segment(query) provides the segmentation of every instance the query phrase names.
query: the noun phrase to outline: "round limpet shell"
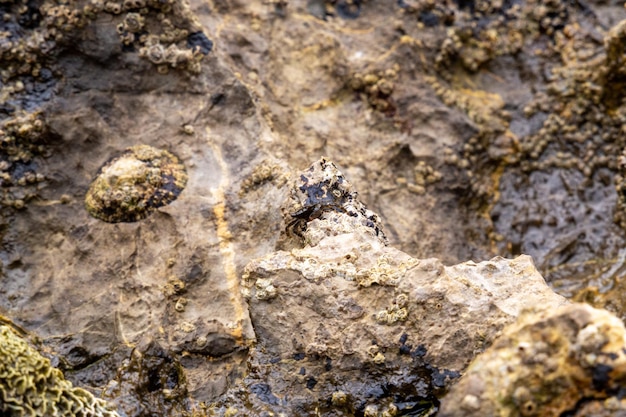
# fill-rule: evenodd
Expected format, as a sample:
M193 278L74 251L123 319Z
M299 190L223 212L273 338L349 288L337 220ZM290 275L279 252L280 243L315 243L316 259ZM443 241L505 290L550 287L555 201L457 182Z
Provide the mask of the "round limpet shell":
M175 200L185 187L188 178L185 167L179 159L170 152L145 145L138 145L129 148L107 162L100 168L85 197L85 206L91 216L109 223L128 222L134 222L145 218L159 207L166 205Z

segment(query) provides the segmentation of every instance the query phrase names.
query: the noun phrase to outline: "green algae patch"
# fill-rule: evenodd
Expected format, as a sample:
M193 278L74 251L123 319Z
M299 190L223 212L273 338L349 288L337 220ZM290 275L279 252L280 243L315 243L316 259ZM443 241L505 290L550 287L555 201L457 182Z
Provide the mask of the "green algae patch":
M50 361L42 356L25 341L19 337L7 326L0 326L0 411L3 416L76 416L80 417L95 416L117 417L117 413L108 409L105 401L96 398L86 390L72 386L71 382L66 380L60 370L51 366Z

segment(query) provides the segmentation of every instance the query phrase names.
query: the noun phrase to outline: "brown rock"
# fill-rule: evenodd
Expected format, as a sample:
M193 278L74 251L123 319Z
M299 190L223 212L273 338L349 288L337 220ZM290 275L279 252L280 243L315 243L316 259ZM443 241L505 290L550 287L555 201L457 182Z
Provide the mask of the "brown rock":
M559 416L568 411L576 409L581 400L591 398L602 400L610 397L626 381L626 353L625 349L626 334L623 323L608 311L595 309L585 304L571 304L552 310L530 311L522 314L516 322L507 327L490 348L475 359L459 382L443 400L440 417L465 416ZM614 398L603 405L586 405L588 410L621 410L620 402ZM595 411L588 414L580 414L580 409L578 415L597 415Z

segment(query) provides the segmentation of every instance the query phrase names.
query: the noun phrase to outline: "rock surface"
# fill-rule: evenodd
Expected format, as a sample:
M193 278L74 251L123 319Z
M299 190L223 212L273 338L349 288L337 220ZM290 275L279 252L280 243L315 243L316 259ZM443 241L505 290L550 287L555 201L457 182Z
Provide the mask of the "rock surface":
M464 416L560 416L578 410L578 415L622 415L624 411L619 399L612 396L620 390L626 380L626 332L622 321L607 311L595 309L585 304L573 304L553 310L531 311L523 313L515 323L507 327L493 345L473 361L463 377L443 400L439 417ZM580 403L589 401L593 402L579 409ZM599 406L598 401L606 400Z
M244 415L256 415L245 404L253 404L252 410L295 415L312 415L316 409L324 415L346 416L362 414L375 409L387 416L394 410L404 414L436 408L436 394L441 394L463 371L473 357L492 343L503 327L513 322L523 310L538 306L553 310L568 302L549 288L527 255L511 260L497 258L481 263L468 262L448 267L435 259L418 260L384 243L385 239L355 214L342 210L325 210L308 223L302 234L307 246L268 255L247 265L244 272L244 287L257 342L250 355L250 372L245 380L245 397L234 395L222 410L236 409ZM334 186L322 175L315 184L307 175L330 162L323 160L314 164L299 177L293 189L296 194L306 187ZM354 189L335 167L334 172L346 188ZM341 396L341 401L326 401ZM292 220L288 210L285 221Z
M617 1L406 1L393 2L314 0L267 1L85 0L0 0L0 280L0 311L44 340L45 352L72 382L112 399L127 416L186 415L223 400L246 374L248 365L272 373L272 362L258 349L248 355L257 338L239 284L247 264L282 249L303 251L301 239L287 236L281 204L293 194L285 179L325 154L359 187L359 199L370 211L349 204L352 192L334 188L340 200L287 210L294 227L306 224L312 249L318 248L332 225L343 235L357 225L339 220L341 212L354 213L372 237L382 230L390 246L372 244L377 254L400 249L399 259L360 265L354 282L364 291L390 296L387 305L376 299L376 326L426 331L413 323L415 310L399 308L390 283L406 275L427 273L421 267L481 279L485 263L447 268L465 260L529 254L553 288L626 316L623 298L625 261L623 221L623 174L619 176L626 118L623 59L625 9ZM176 200L137 223L106 224L89 216L82 202L100 166L124 150L139 143L178 155L188 172L187 185ZM379 404L366 385L356 399L337 393L334 401L346 414L350 403L367 415L395 413L389 397ZM500 271L536 275L523 259L493 261ZM244 394L276 401L269 385L244 385ZM432 368L406 393L431 393ZM504 311L495 327L518 308L502 300L488 311ZM393 376L367 368L374 388ZM467 290L473 295L491 292L487 282ZM270 296L277 287L260 282L259 294ZM431 359L439 346L435 342L424 355ZM459 340L475 340L463 329ZM331 263L320 269L332 272L338 267ZM338 221L324 226L326 214ZM421 344L411 339L411 353ZM430 317L433 327L442 318Z

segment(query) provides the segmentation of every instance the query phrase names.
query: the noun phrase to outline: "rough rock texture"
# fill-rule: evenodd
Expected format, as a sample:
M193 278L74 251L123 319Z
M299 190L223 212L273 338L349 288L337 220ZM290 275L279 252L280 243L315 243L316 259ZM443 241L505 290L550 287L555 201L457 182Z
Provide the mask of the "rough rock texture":
M624 410L618 397L611 396L619 392L626 380L626 331L621 320L605 310L598 310L583 304L572 304L558 309L526 312L513 324L507 327L493 345L473 361L463 377L443 400L439 417L464 416L560 416L578 410L576 415L623 415ZM579 409L580 403L592 401Z
M351 218L354 227L361 225L371 228L371 232L386 244L387 240L383 232L383 227L378 215L369 210L365 206L358 198L358 193L352 188L351 184L332 162L322 158L300 174L297 185L291 188L289 198L282 208L286 223L285 232L292 238L296 236L301 237L299 244L308 243L315 244L323 236L313 236L306 232L310 221L317 218L330 211L344 213ZM338 228L337 233L341 232L341 226L337 224Z
M8 327L3 324L0 328L0 412L6 417L19 416L46 417L50 416L67 417L118 417L117 413L108 408L106 402L96 398L89 392L81 388L73 387L71 382L67 381L59 370L51 366L50 361L44 357Z
M618 160L626 144L622 133L626 118L623 45L626 10L618 1L486 0L323 1L156 0L0 0L0 311L43 338L51 357L70 380L113 399L130 416L189 414L218 399L246 373L247 354L256 337L240 288L240 279L248 262L299 244L287 239L281 205L291 193L285 179L325 154L359 187L359 200L378 216L390 245L417 259L437 257L445 265L502 256L532 255L537 268L561 294L578 296L624 316L624 234L618 190L622 189ZM140 143L176 154L188 170L187 187L175 201L138 223L106 224L89 216L83 203L91 181L105 161ZM337 211L322 203L322 209L303 207L289 213L296 226L310 225L318 214ZM388 305L388 318L402 318L405 313ZM146 383L145 375L152 373L159 384Z
M590 416L599 417L626 417L626 400L615 397L610 397L606 399L594 400L589 400L580 405L573 416L578 417Z
M257 340L249 360L250 371L245 380L245 396L235 395L221 410L236 409L244 415L258 415L261 410L289 415L312 415L316 409L323 415L348 416L369 412L391 413L391 409L405 414L436 407L435 394L441 394L450 383L457 378L476 354L491 344L502 328L514 321L522 310L538 306L553 310L567 302L549 289L527 255L511 260L497 258L481 263L468 262L449 267L434 259L418 260L394 248L385 245L385 239L355 214L342 210L325 210L307 224L303 232L305 248L280 251L249 263L244 272L245 291ZM298 195L302 190L327 186L331 189L338 184L324 176L306 176L331 162L321 159L299 177L292 190ZM334 179L340 178L343 188L354 189L340 172L333 168ZM341 401L326 401L339 396ZM287 210L286 222L292 217Z

